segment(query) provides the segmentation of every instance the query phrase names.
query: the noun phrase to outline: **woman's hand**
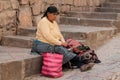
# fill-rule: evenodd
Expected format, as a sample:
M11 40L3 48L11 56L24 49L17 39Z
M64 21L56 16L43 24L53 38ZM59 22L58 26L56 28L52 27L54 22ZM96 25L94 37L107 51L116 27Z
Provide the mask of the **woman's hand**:
M65 47L67 47L68 43L67 45L67 42L63 42L61 45Z

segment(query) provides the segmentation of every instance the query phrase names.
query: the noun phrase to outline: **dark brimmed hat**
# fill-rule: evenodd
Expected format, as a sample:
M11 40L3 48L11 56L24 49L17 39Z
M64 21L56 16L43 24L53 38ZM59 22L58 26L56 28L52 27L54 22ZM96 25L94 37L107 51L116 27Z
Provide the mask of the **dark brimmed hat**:
M54 13L55 13L59 14L58 9L54 6L50 6L47 8L47 12Z
M42 17L40 18L46 17L48 12L51 13L55 13L59 14L58 9L54 6L49 6Z

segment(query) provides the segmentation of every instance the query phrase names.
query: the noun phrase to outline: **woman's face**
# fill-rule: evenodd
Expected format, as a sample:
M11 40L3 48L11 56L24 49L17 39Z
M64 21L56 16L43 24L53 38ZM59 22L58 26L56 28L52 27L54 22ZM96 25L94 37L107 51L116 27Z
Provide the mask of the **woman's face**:
M56 18L56 16L59 14L57 13L48 13L48 15L47 16L49 20L53 22Z

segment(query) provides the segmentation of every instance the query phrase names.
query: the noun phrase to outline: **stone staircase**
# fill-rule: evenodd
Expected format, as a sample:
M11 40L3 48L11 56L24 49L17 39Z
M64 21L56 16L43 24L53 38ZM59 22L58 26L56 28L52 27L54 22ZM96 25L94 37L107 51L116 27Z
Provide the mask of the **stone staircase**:
M110 28L102 27L103 28L99 27L95 27L91 26L92 27L74 25L60 25L60 29L61 29L63 35L66 39L71 38L78 40L81 42L90 46L93 48L98 48L96 47L100 46L101 43L102 45L105 40L103 39L108 39L112 37L115 33L116 29L111 27ZM32 27L34 28L24 29L26 28L21 28L17 31L19 31L18 35L14 36L4 36L2 40L2 45L7 46L16 47L27 48L31 48L32 44L32 42L35 38L36 27Z
M118 0L107 0L109 1L105 1L107 2L101 5L99 6L101 7L96 8L96 11L99 12L107 12L120 13L120 8L119 10L120 6L120 1Z
M94 49L98 48L99 47L104 44L107 40L114 36L116 33L120 31L120 26L119 28L120 23L119 16L120 9L119 8L120 1L118 0L109 0L109 1L99 7L96 7L96 11L94 12L86 12L72 11L67 12L63 15L61 15L60 20L60 29L65 39L70 38L76 39L77 40L89 46ZM32 75L40 73L42 63L42 59L40 55L30 55L30 49L32 45L32 43L35 38L36 27L31 27L33 28L19 28L18 31L17 35L13 36L4 36L1 43L2 45L2 47L0 47L1 50L0 55L0 80L22 80L26 77L28 77ZM112 7L113 6L115 7Z

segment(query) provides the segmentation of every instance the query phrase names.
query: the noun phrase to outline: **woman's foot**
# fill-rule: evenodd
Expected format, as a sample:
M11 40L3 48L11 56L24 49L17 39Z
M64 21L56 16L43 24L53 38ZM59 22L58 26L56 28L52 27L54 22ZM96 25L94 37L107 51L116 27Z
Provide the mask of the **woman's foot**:
M91 69L95 64L96 63L87 63L89 64L85 64L80 67L81 72L83 72Z

